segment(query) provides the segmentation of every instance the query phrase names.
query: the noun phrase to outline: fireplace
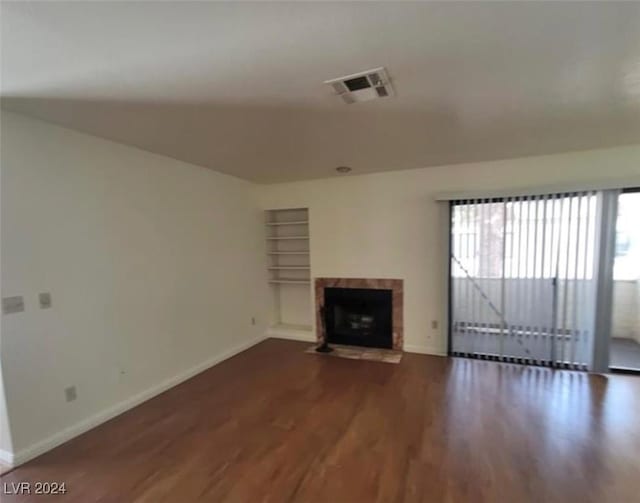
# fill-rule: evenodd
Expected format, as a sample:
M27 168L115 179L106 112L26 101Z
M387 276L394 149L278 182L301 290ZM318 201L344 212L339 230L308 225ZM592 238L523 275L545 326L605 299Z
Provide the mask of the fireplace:
M403 346L403 281L398 279L330 278L315 278L316 330L318 343L323 343L326 335L328 343L402 350Z
M326 320L326 331L329 344L341 344L392 349L393 344L392 331L392 291L379 289L341 288L324 288L324 304Z

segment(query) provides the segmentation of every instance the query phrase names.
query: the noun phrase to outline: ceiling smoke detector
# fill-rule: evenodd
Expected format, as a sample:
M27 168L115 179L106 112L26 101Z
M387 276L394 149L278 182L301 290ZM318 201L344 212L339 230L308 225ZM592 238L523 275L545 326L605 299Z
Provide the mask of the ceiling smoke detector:
M383 66L378 68L326 81L325 80L324 84L331 86L336 95L340 97L345 103L349 104L387 97L394 95L394 91L386 70Z

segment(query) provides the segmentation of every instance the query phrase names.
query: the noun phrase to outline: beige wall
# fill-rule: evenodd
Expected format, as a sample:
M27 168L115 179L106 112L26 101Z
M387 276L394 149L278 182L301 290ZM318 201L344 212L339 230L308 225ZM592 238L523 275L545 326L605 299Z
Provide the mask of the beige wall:
M640 146L626 147L481 163L449 166L357 176L334 177L320 180L260 186L255 187L262 208L310 207L311 258L312 276L400 278L405 281L405 347L410 350L442 354L446 349L446 287L448 265L445 249L447 241L447 203L435 202L435 194L451 191L488 191L557 185L577 185L621 178L640 180ZM431 329L431 319L439 322L439 329ZM327 174L333 168L327 165Z
M250 183L218 173L3 111L1 147L2 203L2 296L23 295L27 311L2 317L2 361L15 455L21 460L64 440L230 354L259 340L266 330L267 298L262 212L255 206ZM54 308L43 311L36 306L39 292L51 292ZM79 398L70 404L65 401L64 387L76 385Z

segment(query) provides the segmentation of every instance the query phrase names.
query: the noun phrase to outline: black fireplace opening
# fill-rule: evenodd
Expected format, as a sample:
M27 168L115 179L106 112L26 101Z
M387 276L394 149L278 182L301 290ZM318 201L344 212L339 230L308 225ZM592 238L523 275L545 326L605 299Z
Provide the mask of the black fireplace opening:
M326 330L329 343L381 348L393 348L392 327L392 291L381 289L337 288L324 288L324 304L326 320Z

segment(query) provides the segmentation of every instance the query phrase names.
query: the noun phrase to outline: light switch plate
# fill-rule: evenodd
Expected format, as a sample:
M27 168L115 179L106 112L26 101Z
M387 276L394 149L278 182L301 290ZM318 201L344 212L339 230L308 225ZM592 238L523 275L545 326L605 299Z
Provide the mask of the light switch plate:
M40 308L43 309L51 308L52 306L51 294L47 292L39 294L39 298Z
M15 296L13 297L6 297L2 299L2 311L4 315L23 312L25 309L23 296Z

